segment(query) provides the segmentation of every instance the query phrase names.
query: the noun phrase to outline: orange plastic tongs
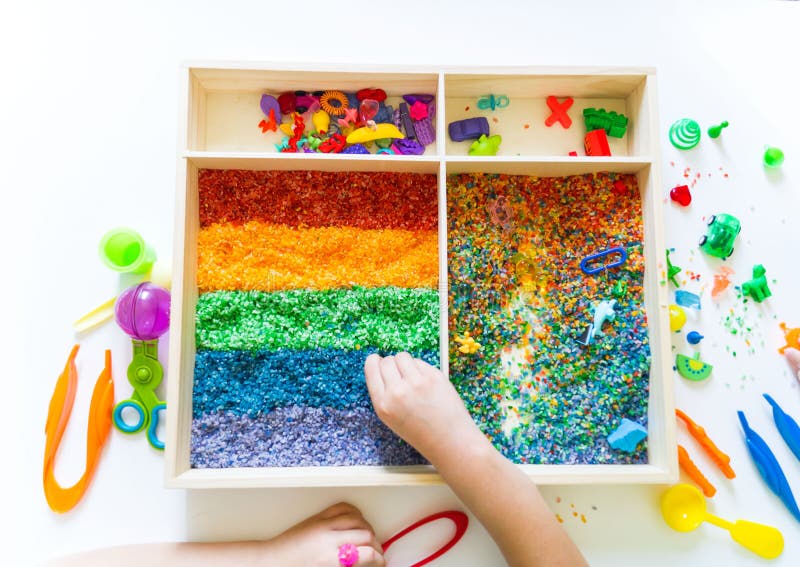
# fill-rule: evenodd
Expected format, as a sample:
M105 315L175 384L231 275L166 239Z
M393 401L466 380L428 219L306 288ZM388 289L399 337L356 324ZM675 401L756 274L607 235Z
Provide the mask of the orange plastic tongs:
M95 472L102 449L108 438L112 423L112 411L114 403L114 389L111 364L111 350L105 350L105 366L95 385L90 404L87 433L86 466L83 476L71 487L65 488L59 485L55 478L54 472L55 458L64 432L69 421L76 393L78 376L75 360L80 345L74 345L63 371L58 379L51 399L45 428L46 440L43 469L43 483L45 496L52 511L63 513L69 511L81 500Z
M681 410L676 408L675 413L686 425L688 431L697 441L727 478L732 479L737 476L730 465L730 457L716 446L703 429ZM711 498L716 493L716 489L702 473L692 460L684 447L679 444L678 448L679 462L684 471L701 487L705 496Z

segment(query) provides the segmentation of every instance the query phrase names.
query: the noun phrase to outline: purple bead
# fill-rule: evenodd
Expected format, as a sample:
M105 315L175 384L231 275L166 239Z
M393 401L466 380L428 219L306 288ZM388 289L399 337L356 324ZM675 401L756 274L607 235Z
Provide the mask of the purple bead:
M425 104L432 102L435 98L434 95L428 94L407 94L402 97L409 105L413 105L415 102L419 101Z
M370 154L369 150L362 144L358 143L350 146L344 149L341 153L344 154Z
M145 282L125 289L119 296L115 305L115 318L117 323L123 331L134 339L143 340L155 340L165 333L169 329L170 307L170 294L167 290L149 282Z
M402 155L422 155L425 151L425 147L414 139L405 138L407 139L401 139L395 140L394 145Z

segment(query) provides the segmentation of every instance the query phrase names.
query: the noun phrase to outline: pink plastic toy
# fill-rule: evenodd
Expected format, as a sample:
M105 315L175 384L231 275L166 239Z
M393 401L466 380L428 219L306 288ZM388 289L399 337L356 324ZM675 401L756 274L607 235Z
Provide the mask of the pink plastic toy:
M722 266L719 273L713 275L714 281L711 293L712 298L717 298L731 283L729 278L734 272L732 269L726 266Z

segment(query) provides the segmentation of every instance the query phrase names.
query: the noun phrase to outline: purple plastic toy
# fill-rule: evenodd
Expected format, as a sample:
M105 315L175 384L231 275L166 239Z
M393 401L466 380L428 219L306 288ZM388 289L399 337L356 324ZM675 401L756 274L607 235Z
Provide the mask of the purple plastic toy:
M456 142L472 139L477 140L482 135L489 136L489 127L488 120L484 117L477 117L451 122L448 126L448 131L451 139Z
M280 123L281 111L280 106L277 99L271 95L263 94L261 98L260 105L261 109L265 116L269 118L270 110L273 111L276 122Z
M148 341L157 339L169 329L170 307L170 294L167 290L149 282L144 282L126 289L119 296L115 305L115 319L120 328L133 339Z

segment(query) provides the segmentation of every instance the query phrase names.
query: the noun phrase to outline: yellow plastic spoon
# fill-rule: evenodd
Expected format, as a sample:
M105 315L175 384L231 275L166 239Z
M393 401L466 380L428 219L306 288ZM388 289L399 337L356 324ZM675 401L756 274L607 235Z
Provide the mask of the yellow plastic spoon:
M705 499L700 490L690 484L678 484L667 490L662 497L661 504L662 515L669 526L677 531L686 532L694 530L705 521L729 531L733 540L762 557L768 559L774 559L781 555L784 545L783 537L780 531L773 527L738 519L734 524L726 521L707 512Z

